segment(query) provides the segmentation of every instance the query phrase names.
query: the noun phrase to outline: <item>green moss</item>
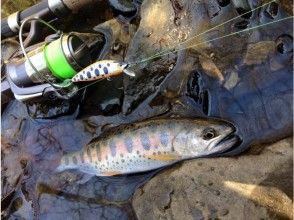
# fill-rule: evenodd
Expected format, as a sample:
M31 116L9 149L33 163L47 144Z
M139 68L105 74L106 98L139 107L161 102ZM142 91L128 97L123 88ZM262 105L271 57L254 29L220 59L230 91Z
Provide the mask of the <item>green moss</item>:
M41 1L39 0L2 0L1 3L1 14L2 18L4 18L13 13L17 11L22 10L31 6Z

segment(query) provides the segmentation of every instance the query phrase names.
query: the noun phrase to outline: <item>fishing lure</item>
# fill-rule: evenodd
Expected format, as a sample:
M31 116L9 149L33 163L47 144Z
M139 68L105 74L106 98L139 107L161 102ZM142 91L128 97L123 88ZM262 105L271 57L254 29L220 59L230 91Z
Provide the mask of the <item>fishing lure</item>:
M134 72L131 71L127 69L129 66L129 64L123 62L119 62L112 60L102 60L94 63L85 68L81 71L76 74L71 80L73 82L91 81L95 80L99 80L112 77L117 76L123 73L133 77L135 76Z

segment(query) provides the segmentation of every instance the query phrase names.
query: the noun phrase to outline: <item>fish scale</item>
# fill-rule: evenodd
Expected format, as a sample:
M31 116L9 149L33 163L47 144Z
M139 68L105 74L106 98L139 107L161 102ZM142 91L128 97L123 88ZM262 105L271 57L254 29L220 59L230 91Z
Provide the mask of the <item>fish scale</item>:
M202 119L195 120L173 119L166 120L161 119L135 124L124 129L116 130L106 133L103 138L98 139L94 142L87 145L83 150L66 155L62 158L61 163L57 170L61 171L69 169L78 169L84 172L100 176L107 176L142 172L155 169L169 165L184 159L192 158L211 154L223 149L212 148L213 144L217 145L220 140L223 139L234 131L234 128L229 124L223 121ZM204 140L204 132L208 129L214 129L218 136L209 140Z

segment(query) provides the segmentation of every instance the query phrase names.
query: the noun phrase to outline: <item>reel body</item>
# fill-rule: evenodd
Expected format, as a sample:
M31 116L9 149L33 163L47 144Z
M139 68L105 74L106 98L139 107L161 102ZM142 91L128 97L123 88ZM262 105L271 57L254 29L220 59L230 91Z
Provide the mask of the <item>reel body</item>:
M6 66L6 75L12 92L17 100L24 101L41 96L46 97L48 92L53 93L59 98L64 99L69 99L74 93L77 87L71 84L65 84L61 86L59 84L65 80L70 79L79 71L89 65L92 61L89 48L83 40L75 33L68 34L62 34L61 36L55 35L55 39L51 37L50 42L44 42L31 46L25 50L26 56L22 53L20 53L10 59Z

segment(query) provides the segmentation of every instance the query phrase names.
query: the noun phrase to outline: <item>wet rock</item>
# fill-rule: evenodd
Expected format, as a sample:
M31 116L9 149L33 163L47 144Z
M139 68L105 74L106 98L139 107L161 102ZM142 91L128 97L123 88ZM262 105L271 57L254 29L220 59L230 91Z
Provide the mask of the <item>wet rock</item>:
M93 85L87 89L86 97L84 103L81 107L80 115L113 115L117 114L121 111L123 95L123 77L129 77L124 75L118 77L107 80L102 81ZM126 23L117 19L112 19L94 27L95 32L102 33L105 37L105 44L99 55L100 56L96 58L100 60L107 59L121 61L123 62L127 47L136 29L136 25Z
M126 52L127 46L131 40L136 31L137 27L135 24L131 24L127 22L122 21L117 18L118 19L112 19L102 23L98 25L93 28L96 32L101 33L104 35L106 40L105 45L99 59L105 59L105 56L106 57L110 59L121 61L125 59L124 58ZM114 48L113 45L119 45L119 52L118 54L118 49L112 51L110 47Z
M247 0L232 0L233 3L235 7L241 9L245 11L248 10L250 10L250 7Z
M139 219L250 219L292 219L293 194L292 183L293 185L292 149L292 139L289 138L268 146L264 146L263 151L256 155L252 155L250 152L237 158L231 158L197 159L185 162L180 166L168 168L157 175L146 184L143 188L136 191L133 200L133 207ZM210 167L214 167L213 172Z
M16 200L13 201L15 202L11 205L15 206L14 209L16 210L12 210L13 212L13 213L10 218L11 219L33 219L33 217L32 202L26 200L26 199L22 192L18 192Z
M56 99L58 98L54 96L50 96L49 99L44 98L38 102L34 101L29 101L27 104L27 110L30 117L35 118L54 118L73 113L76 109L78 105L78 101L74 99L68 100L62 100ZM80 99L76 97L76 99L80 100Z
M289 15L293 15L293 1L283 0L281 0L282 7L286 10Z
M117 11L125 15L135 14L137 9L132 0L109 0L109 4Z
M199 56L199 61L201 66L206 73L210 76L215 78L220 81L222 81L224 80L224 76L223 75L216 65L214 64L212 60L207 57L201 56Z
M107 102L103 102L99 105L101 106L101 110L107 114L104 115L110 114L108 113L114 114L118 114L120 111L121 102L119 98L115 98L111 99L106 101Z
M122 85L122 77L117 77L119 78L111 79L111 81L105 80L87 89L87 95L85 99L84 104L81 108L80 115L113 115L118 114L121 110L123 94Z
M141 18L140 25L131 43L127 52L126 59L131 62L137 62L163 51L169 48L173 48L177 42L186 37L190 29L179 17L177 20L181 20L181 25L179 26L174 23L175 15L173 4L169 1L156 2L154 1L144 1L141 7ZM156 85L160 84L160 83L169 71L171 65L175 63L176 56L174 54L170 54L161 59L152 63L152 65L146 65L151 61L141 63L132 67L136 74L136 78L132 79L127 78L124 80L125 94L123 109L123 113L129 113L132 109L136 107L147 97L156 90ZM185 31L184 28L188 28Z
M128 219L126 214L122 212L119 208L114 207L110 207L106 209L99 204L92 203L85 200L71 199L67 199L66 197L54 195L46 194L42 194L40 198L40 204L42 208L41 210L40 219L55 219L57 220L68 219L120 219L125 220L123 219Z
M237 72L233 70L229 73L229 74L228 78L224 84L224 87L229 90L235 87L240 81L240 79Z
M268 59L268 56L269 54L274 52L275 50L275 42L271 41L262 41L264 42L259 42L255 44L252 44L248 45L247 52L244 59L244 63L248 65L259 64L260 64Z
M229 1L151 1L145 0L141 7L141 18L140 25L129 46L127 53L126 60L136 64L132 67L136 74L136 79L124 79L125 95L123 106L123 112L127 113L139 105L149 95L155 92L154 83L159 84L163 81L158 76L166 77L171 71L170 66L175 64L180 53L172 52L176 49L182 50L187 47L195 51L196 56L195 58L201 65L204 70L204 74L214 77L218 80L222 81L229 69L234 65L240 65L239 61L243 54L242 50L249 42L256 41L256 37L243 34L215 41L212 39L221 37L229 33L244 29L251 24L250 18L251 14L241 19L237 19L222 26L220 24L229 20L227 18L233 18L250 10L249 6L256 7L245 1L234 1L233 3ZM258 22L258 15L252 23ZM183 72L187 71L186 67L181 69ZM219 26L211 31L207 30Z

